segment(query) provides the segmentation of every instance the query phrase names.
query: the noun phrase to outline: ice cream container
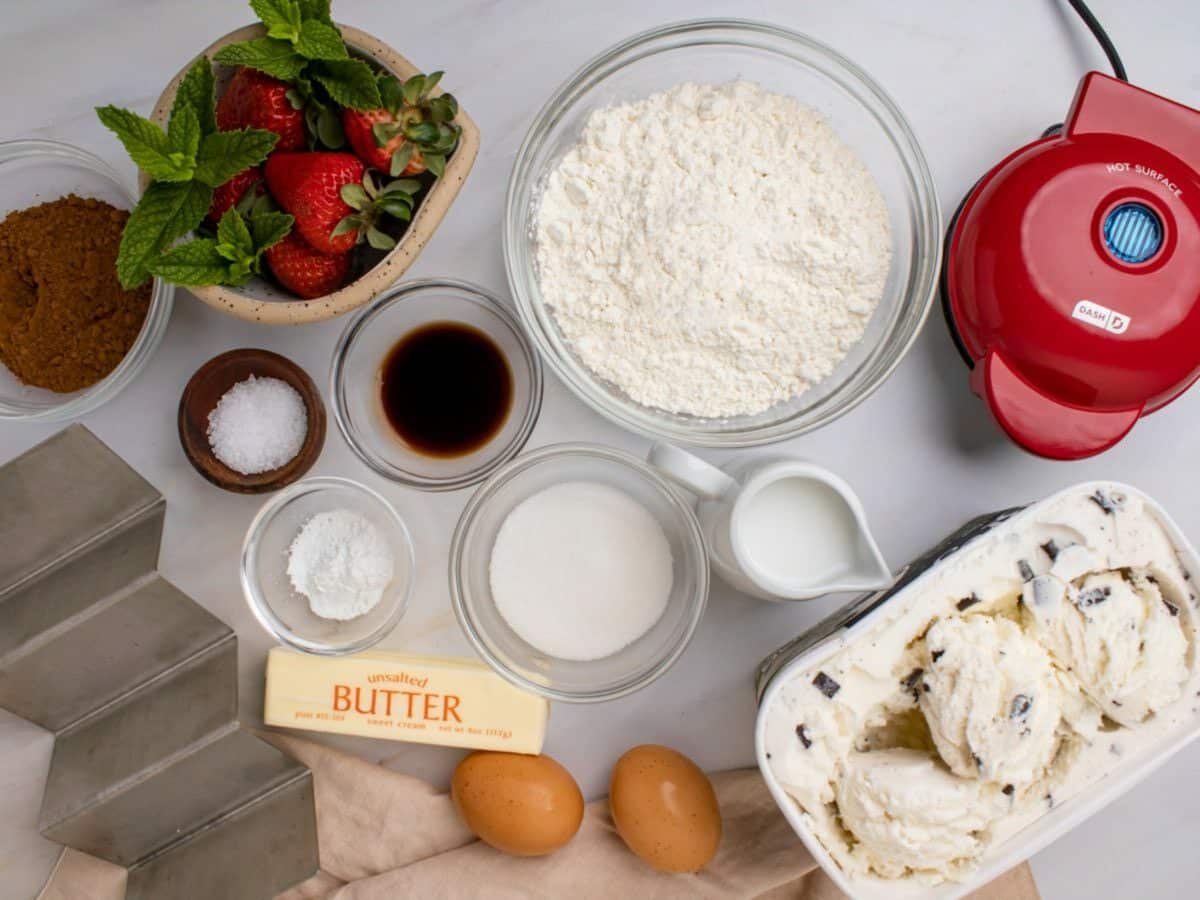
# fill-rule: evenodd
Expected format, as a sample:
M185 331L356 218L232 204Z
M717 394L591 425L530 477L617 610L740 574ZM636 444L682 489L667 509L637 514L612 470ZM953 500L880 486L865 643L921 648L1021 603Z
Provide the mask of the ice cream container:
M1131 486L1109 482L1090 482L1071 487L1026 507L997 511L972 520L905 567L891 587L859 597L766 658L759 668L757 686L759 706L755 735L757 762L773 798L809 852L841 890L856 900L958 900L1033 855L1134 786L1200 734L1200 709L1198 705L1197 600L1190 573L1200 571L1200 556L1160 505ZM1186 672L1176 699L1135 727L1123 730L1108 718L1095 718L1100 725L1080 755L1068 757L1057 797L1047 790L1045 807L1031 804L1019 815L1016 807L995 823L995 837L978 856L976 864L944 881L919 875L886 878L839 863L836 841L829 837L833 851L821 839L822 824L791 797L776 771L784 716L795 711L792 698L822 666L832 669L837 660L866 660L887 654L890 631L920 628L919 621L948 590L961 590L965 575L987 582L986 562L1019 558L1018 596L1033 598L1034 581L1051 577L1059 549L1049 532L1065 545L1066 521L1076 524L1089 517L1098 529L1110 531L1094 545L1110 548L1105 571L1118 569L1120 539L1136 548L1144 537L1146 552L1170 553L1170 573L1151 580L1164 601L1186 639ZM1111 496L1136 505L1138 518L1127 535L1101 503ZM954 619L954 594L932 616ZM771 721L777 758L772 764L767 726ZM806 741L788 752L800 757L810 744ZM1042 547L1043 558L1037 560L1029 548ZM1119 708L1098 708L1096 712L1121 714ZM1027 603L1017 614L1036 616ZM1108 741L1117 731L1122 742L1113 741L1110 755ZM1092 548L1089 538L1080 542L1084 550ZM972 592L967 603L981 602ZM1075 594L1075 608L1084 611Z

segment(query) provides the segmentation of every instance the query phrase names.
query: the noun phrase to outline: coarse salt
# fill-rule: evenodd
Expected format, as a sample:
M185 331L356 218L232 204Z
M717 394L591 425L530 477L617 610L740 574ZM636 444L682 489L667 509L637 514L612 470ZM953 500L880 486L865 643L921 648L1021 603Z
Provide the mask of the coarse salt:
M294 388L280 379L269 377L258 378L252 375L227 390L209 416L207 434L210 445L216 458L230 468L244 475L253 475L279 468L293 459L299 452L307 435L307 412L302 398Z

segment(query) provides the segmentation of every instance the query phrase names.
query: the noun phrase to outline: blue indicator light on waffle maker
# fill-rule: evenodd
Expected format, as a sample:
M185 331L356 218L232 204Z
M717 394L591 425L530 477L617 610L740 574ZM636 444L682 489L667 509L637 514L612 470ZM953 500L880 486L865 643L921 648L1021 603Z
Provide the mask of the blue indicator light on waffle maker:
M1108 214L1103 226L1103 234L1107 248L1115 258L1125 263L1136 264L1147 261L1157 253L1163 243L1163 228L1159 217L1146 205L1134 202L1122 203Z

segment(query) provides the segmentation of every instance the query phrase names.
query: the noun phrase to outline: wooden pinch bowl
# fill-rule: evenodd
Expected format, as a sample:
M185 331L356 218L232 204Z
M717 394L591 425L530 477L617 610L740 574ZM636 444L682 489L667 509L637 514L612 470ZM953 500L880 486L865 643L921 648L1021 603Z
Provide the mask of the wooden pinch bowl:
M293 483L310 470L322 452L326 430L326 411L319 392L309 375L292 361L278 354L262 349L242 348L218 355L199 368L186 385L181 397L178 412L179 437L186 457L199 474L216 486L232 492L255 494L273 491ZM276 378L290 385L300 394L307 412L307 435L297 455L283 466L263 473L247 475L235 471L216 458L207 435L209 416L228 389L251 376Z

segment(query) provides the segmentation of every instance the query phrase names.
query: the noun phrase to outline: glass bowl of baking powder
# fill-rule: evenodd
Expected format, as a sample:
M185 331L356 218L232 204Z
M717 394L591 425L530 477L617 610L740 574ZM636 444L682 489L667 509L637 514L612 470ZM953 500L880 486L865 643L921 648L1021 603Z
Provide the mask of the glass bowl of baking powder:
M414 578L414 549L408 529L396 509L382 495L360 483L342 477L322 476L303 479L271 496L254 518L244 539L240 565L240 580L250 609L263 628L283 643L305 652L323 655L341 655L366 650L393 632L406 611ZM360 547L335 545L347 537L347 531L335 531L329 539L335 543L309 564L325 566L326 588L329 580L346 578L346 569L367 553L382 553L390 558L390 575L371 603L346 615L315 607L312 598L299 593L292 569L298 537L318 516L351 516L371 532L373 542L366 552Z
M825 425L857 406L890 375L915 340L935 294L940 261L942 225L934 183L916 137L896 104L859 66L812 38L767 24L736 20L703 20L666 26L637 35L599 55L560 86L536 117L517 156L508 189L503 237L508 279L524 324L550 367L589 406L632 431L695 446L748 447L784 440ZM617 146L648 194L658 173L639 154L653 152L644 138L676 127L680 118L654 98L690 89L686 84L743 92L742 122L765 140L771 139L749 106L785 103L794 97L801 105L799 133L833 133L856 159L846 169L845 188L829 185L830 197L855 202L855 171L875 182L892 254L879 254L872 308L859 311L858 336L807 315L736 320L714 325L706 307L689 308L686 290L676 310L656 318L635 306L654 300L658 268L687 276L710 260L739 277L742 269L716 244L710 254L681 238L690 264L664 257L659 265L646 265L631 249L689 227L685 210L675 217L669 205L605 192L612 185L589 179L598 158ZM671 365L681 349L660 339L658 323L676 317L688 319L678 330L757 330L768 335L759 347L776 366L733 360L762 385L797 384L797 394L777 390L770 407L718 415L681 411L691 397L707 393L703 370L688 362L690 379L673 383ZM570 297L541 290L540 209L554 191L558 174L560 220L552 225L567 231L562 268L576 283ZM816 231L781 238L795 256L772 272L773 283L786 282L786 265L796 264L797 278L805 277L804 254L830 237ZM583 268L596 257L612 264L612 280L629 289L630 306L610 303ZM714 136L708 151L704 140L658 149L684 167L731 151ZM586 226L629 215L653 218L630 242L604 224L595 236ZM651 118L634 140L612 114L599 124L594 114L617 106ZM830 211L823 197L800 216L808 224L826 213L856 222L848 209ZM572 200L601 211L592 223L571 211ZM573 336L560 314L569 303L580 307ZM845 282L814 299L818 307L844 296ZM679 409L644 401L665 394L681 399ZM773 226L751 217L749 221L769 237ZM567 160L576 185L564 184ZM755 283L741 287L754 304Z

